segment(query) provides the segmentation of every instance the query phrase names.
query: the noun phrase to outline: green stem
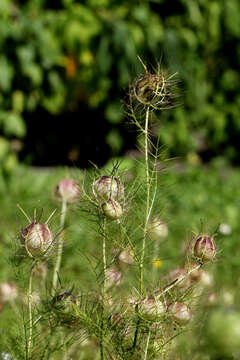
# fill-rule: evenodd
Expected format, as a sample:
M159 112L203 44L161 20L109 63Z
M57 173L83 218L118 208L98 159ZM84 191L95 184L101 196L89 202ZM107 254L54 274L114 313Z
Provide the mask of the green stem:
M27 347L27 359L30 359L31 357L32 339L33 324L32 311L32 284L33 274L35 266L35 262L34 262L31 269L29 278L28 295L28 304L29 322L29 331Z
M142 360L147 360L147 354L149 345L150 337L150 328L148 332L148 337L147 338L145 350L144 355L144 359Z
M146 205L145 220L143 232L143 236L142 247L140 263L140 294L143 295L143 268L145 252L145 248L147 232L147 228L149 219L150 201L150 185L149 164L149 160L148 156L149 154L149 141L148 137L149 117L149 108L148 106L146 110L145 123L145 128L144 132L145 138L144 144L145 156L145 168L146 190Z
M104 218L103 227L102 249L103 265L103 273L102 292L102 306L101 321L101 325L100 344L100 359L103 360L104 360L104 351L103 340L104 324L103 317L104 313L105 299L106 277L106 272L107 268L106 261L106 234L105 236L106 230L106 218Z
M63 248L63 240L64 242L63 235L63 230L65 222L66 215L67 209L67 203L64 199L62 202L61 216L60 219L60 228L62 232L59 239L57 253L57 257L54 269L53 277L52 290L52 295L54 295L56 291L57 287L58 276L60 268L62 256Z

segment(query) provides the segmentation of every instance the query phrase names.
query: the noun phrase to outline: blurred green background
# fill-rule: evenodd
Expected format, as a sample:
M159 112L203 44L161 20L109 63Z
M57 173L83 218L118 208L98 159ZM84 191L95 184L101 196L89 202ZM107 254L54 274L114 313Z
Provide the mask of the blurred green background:
M124 111L121 101L126 97L126 89L136 76L143 71L137 55L154 68L159 62L172 73L177 71L182 90L182 106L162 114L160 124L154 132L161 132L161 143L167 146L167 156L191 157L196 153L206 162L217 156L225 157L230 162L239 163L239 153L236 147L240 131L239 109L240 105L239 87L240 29L240 4L238 0L219 0L215 1L199 0L155 0L151 1L91 0L80 1L72 0L0 0L0 166L7 171L14 167L18 157L27 164L42 165L75 165L88 168L90 160L101 166L112 156L121 155L134 147L136 133L123 123Z

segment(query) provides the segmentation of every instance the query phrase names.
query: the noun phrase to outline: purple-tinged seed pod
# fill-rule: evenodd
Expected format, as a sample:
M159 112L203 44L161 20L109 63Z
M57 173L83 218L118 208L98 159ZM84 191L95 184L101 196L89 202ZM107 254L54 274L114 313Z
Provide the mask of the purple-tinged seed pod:
M186 305L180 302L176 302L174 303L169 305L168 309L173 317L174 320L180 325L184 325L188 323L190 321L192 317L192 313L189 307Z
M25 247L27 252L30 257L39 257L44 255L51 246L52 244L53 238L52 234L50 230L46 224L33 222L25 228L23 229L22 234L22 241Z
M101 201L105 201L109 199L120 200L123 198L124 194L124 189L122 184L118 178L117 177L103 176L102 177L96 180L93 184L93 192L97 199Z
M76 202L79 198L80 194L80 188L78 184L74 181L70 179L64 179L60 181L60 182L57 186L55 192L56 197L59 199L68 203L72 203Z
M203 262L206 262L214 259L216 255L216 248L215 243L212 236L206 235L200 235L195 238L195 243L193 251L194 252L194 256Z

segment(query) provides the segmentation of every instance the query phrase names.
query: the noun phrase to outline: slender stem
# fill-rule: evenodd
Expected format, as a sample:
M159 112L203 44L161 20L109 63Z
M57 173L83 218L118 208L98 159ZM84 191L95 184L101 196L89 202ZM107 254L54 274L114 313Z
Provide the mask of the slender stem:
M147 340L146 343L146 345L144 353L144 359L142 360L147 360L147 354L149 345L150 337L150 330L149 328Z
M31 268L29 279L28 294L28 303L29 321L29 331L27 347L27 359L30 359L31 357L32 339L33 324L32 311L32 284L33 274L35 266L36 263L34 262Z
M104 349L103 342L104 322L103 317L104 313L105 299L106 279L106 269L107 271L106 259L106 218L104 218L103 225L102 247L103 267L103 273L102 292L102 304L101 323L100 343L100 359L103 360L104 360Z
M140 293L142 296L143 292L143 267L145 252L145 245L146 241L147 229L149 219L150 201L150 185L149 164L149 157L148 159L149 151L149 141L148 137L149 117L149 108L148 106L146 110L145 123L145 129L144 133L145 137L144 147L145 153L145 168L146 190L146 205L145 220L143 232L143 236L142 247L140 265Z
M60 228L62 232L59 239L57 253L57 257L54 269L53 277L52 290L52 294L53 296L57 288L57 284L58 276L60 268L62 256L63 248L63 240L64 242L63 234L63 230L65 222L66 215L67 209L67 203L64 199L62 202L61 216L60 219Z
M106 279L106 271L107 267L106 262L106 238L105 234L106 230L106 218L104 218L103 229L102 249L103 263L103 279L102 288L102 292L103 302L104 300L105 295Z

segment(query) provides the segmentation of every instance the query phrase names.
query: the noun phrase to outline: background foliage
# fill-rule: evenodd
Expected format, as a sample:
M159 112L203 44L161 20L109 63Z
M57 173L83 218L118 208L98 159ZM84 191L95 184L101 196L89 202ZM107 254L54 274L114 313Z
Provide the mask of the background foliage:
M239 0L218 1L194 0L172 0L170 5L166 0L144 1L85 0L80 2L73 0L46 1L42 0L1 0L0 6L0 161L5 169L12 169L16 160L16 153L22 149L21 158L29 162L37 163L37 157L43 156L47 165L47 152L43 151L43 140L56 148L59 137L53 134L59 130L57 124L67 118L72 118L72 127L67 134L70 139L73 134L79 121L83 132L66 151L66 159L77 162L82 155L81 139L88 137L84 151L96 146L97 140L86 126L86 120L91 119L93 129L98 130L99 122L104 129L103 138L107 145L106 156L121 154L133 146L125 143L125 130L121 124L123 112L119 99L123 98L123 91L133 79L136 73L142 72L141 66L137 59L137 54L154 67L159 61L172 72L178 71L179 77L183 84L183 106L167 112L161 117L161 140L169 149L168 155L200 153L204 160L217 155L223 155L234 161L238 161L238 153L235 147L237 143L240 129L239 110L240 103L238 66L240 58L240 19L238 15L240 11ZM39 124L44 126L44 140L38 138L38 147L22 148L23 144L17 140L30 136L33 144L39 132L30 131L34 125L39 129ZM53 129L44 122L46 115L49 120L48 124L54 124ZM89 158L97 162L90 153Z

